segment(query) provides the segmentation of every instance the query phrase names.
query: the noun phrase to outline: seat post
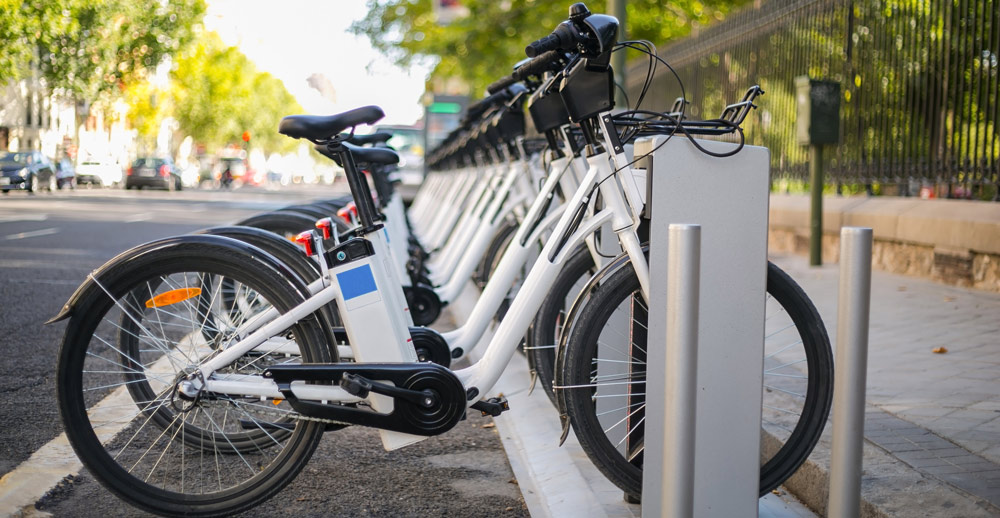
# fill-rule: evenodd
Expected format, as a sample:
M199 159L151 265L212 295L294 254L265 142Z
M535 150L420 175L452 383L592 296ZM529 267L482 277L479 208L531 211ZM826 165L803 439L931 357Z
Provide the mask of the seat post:
M367 233L375 230L375 222L377 211L374 206L372 195L366 180L362 177L351 152L343 146L338 145L329 149L330 152L338 154L358 211L358 215L362 228L362 232Z

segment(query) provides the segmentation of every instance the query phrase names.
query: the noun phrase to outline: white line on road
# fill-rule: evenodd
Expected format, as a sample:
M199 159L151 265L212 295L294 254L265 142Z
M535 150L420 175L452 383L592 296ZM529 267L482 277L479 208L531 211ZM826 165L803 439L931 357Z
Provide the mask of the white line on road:
M59 228L46 228L48 229L43 229L32 231L6 235L4 238L6 240L12 240L36 237L54 234L59 232Z
M0 518L21 517L24 509L31 507L50 490L66 477L78 473L82 466L68 441L67 434L63 433L33 453L31 457L0 479ZM130 418L135 415L135 404L125 387L119 387L87 411L94 428L94 432L102 443L109 442L130 423ZM158 393L163 387L155 384L156 374L169 374L172 370L172 364L169 357L163 356L149 367L151 387ZM195 332L179 340L178 344L192 348L196 358L201 358L213 352L204 340L194 341Z
M0 223L24 221L44 221L48 219L48 214L40 213L42 214L0 214Z
M142 213L138 213L123 219L124 222L129 223L147 221L153 218L152 213L146 212Z

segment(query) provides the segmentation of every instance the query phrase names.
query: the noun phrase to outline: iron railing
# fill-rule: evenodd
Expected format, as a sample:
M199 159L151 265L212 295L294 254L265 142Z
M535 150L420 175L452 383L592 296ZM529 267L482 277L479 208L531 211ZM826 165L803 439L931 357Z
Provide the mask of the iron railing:
M684 84L692 117L715 118L725 104L738 98L749 85L760 84L766 92L746 126L747 143L771 148L772 186L779 190L804 184L808 178L807 149L795 143L796 110L794 77L803 75L841 83L841 144L824 154L831 157L825 167L828 185L877 193L911 195L933 192L940 196L997 200L1000 196L1000 67L1000 0L770 0L733 13L724 22L657 50L677 71ZM642 108L666 110L680 93L673 76L661 65ZM634 100L645 76L645 60L637 60L630 66L627 91Z

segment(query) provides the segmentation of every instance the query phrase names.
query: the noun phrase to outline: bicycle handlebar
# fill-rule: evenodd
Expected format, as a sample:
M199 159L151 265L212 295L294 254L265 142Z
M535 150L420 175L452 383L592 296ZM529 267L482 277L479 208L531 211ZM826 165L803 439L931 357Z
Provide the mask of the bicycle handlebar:
M548 51L563 50L571 50L575 47L576 43L582 39L580 34L576 29L571 21L564 21L558 25L556 29L549 35L529 44L525 49L525 54L529 57L533 58L542 54Z
M487 86L487 90L488 94L493 95L505 89L518 81L514 74L511 74L500 79L494 82Z
M511 75L504 77L491 84L487 88L487 92L493 94L506 88L511 85L532 75L540 75L546 71L553 69L553 65L565 56L561 52L554 50L550 50L533 58L514 70Z

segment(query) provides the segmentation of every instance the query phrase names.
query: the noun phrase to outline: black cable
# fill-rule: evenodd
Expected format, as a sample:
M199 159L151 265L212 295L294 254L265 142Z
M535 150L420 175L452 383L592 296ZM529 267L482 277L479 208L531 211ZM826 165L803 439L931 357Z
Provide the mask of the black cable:
M679 120L666 114L639 110L638 103L635 110L631 112L635 114L648 114L673 121L672 129L665 140L651 150L617 169L616 173L651 155L670 140L678 130L682 131L698 150L710 156L721 158L732 156L741 151L745 144L745 137L741 128L732 122L721 119L716 119L708 122L730 127L740 135L739 144L732 152L719 153L708 150L699 144L681 122L684 117L686 102L682 102ZM672 66L653 52L651 43L645 40L619 42L622 47L627 47L649 55L651 59L663 64L675 77L681 91L681 99L687 99L683 83L676 71ZM637 135L640 131L635 129L631 135ZM640 45L646 48L640 48L636 45ZM641 95L639 102L641 103L642 97Z
M626 108L627 107L631 104L630 103L626 89L620 84L616 82L614 82L615 87L620 91L625 99Z

